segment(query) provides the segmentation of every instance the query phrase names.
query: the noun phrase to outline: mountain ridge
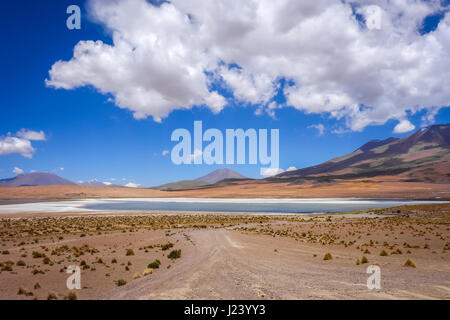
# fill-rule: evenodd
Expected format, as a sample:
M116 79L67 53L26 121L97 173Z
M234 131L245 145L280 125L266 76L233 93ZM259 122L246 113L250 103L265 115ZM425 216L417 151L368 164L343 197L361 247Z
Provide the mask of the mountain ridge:
M230 179L234 180L249 179L239 173L228 168L223 169L218 169L196 179L190 180L183 180L175 182L169 183L154 187L151 189L164 190L177 190L195 188L210 187L224 180Z
M423 128L403 138L389 138L382 140L372 140L350 153L327 161L317 165L283 173L266 179L271 181L300 178L326 177L347 179L352 178L363 178L387 175L398 175L407 180L414 180L440 182L450 182L449 176L450 172L449 166L450 156L450 125L435 125Z
M239 173L228 168L223 168L225 169L219 169L215 170L208 174L194 180L203 181L209 184L214 184L225 179L246 179L248 178Z
M20 174L15 177L11 178L3 179L0 180L0 186L12 187L29 186L42 186L61 185L76 186L77 184L69 180L60 177L55 174L43 172L34 172L30 173L26 173Z

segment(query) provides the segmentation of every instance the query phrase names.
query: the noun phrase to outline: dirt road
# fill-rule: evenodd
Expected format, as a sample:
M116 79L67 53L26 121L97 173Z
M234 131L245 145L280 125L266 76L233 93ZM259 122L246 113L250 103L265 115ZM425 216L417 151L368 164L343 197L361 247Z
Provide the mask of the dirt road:
M183 256L170 269L162 270L157 276L153 275L139 279L105 294L102 298L107 299L341 299L345 298L356 299L434 299L450 299L450 266L446 265L446 270L442 272L442 264L438 267L431 265L416 269L401 267L400 264L389 262L380 265L382 272L381 290L369 290L365 284L369 275L366 271L368 265L354 265L355 257L343 250L336 248L333 252L334 259L327 261L322 260L324 250L287 239L243 233L226 229L188 230L184 234L188 244L183 250Z

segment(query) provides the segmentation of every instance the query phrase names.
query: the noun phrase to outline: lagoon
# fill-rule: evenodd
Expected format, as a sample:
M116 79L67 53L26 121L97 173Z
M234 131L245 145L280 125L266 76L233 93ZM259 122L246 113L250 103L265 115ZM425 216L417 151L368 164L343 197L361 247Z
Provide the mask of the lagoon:
M444 201L427 201L391 199L202 199L173 198L169 199L163 199L105 200L85 206L84 208L92 210L111 211L154 211L207 212L234 212L257 213L295 213L299 214L318 213L330 213L372 209L377 208L386 208L403 205L429 204L438 203L447 203Z

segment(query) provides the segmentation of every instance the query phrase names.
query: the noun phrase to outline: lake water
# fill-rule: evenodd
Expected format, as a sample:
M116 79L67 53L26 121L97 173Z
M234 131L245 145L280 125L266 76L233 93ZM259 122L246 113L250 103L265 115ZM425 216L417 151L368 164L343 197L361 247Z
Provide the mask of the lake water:
M84 206L84 208L94 210L129 211L181 211L204 212L237 212L260 213L326 213L341 212L379 208L385 208L403 205L425 204L438 203L447 203L440 201L393 200L367 199L183 199L175 198L173 199L146 199L145 201L139 200L108 200Z

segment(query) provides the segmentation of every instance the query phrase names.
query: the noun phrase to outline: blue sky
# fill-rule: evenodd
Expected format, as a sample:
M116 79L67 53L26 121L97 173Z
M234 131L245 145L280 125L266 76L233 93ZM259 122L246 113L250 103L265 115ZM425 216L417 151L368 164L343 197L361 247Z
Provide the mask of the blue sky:
M33 170L51 172L74 181L95 179L123 184L132 182L145 186L151 186L179 180L196 178L218 168L228 167L252 178L260 178L260 165L225 165L221 166L193 165L173 165L169 155L163 157L162 150L171 150L175 143L170 141L171 132L177 128L185 128L192 131L194 120L202 120L204 128L217 128L223 131L227 128L278 128L280 132L280 167L284 169L293 166L300 168L316 164L353 151L371 139L384 139L391 136L402 137L412 132L392 133L400 119L388 119L384 124L368 125L358 132L347 127L345 117L338 119L327 112L313 113L287 105L276 110L274 116L265 111L256 116L255 111L262 106L237 99L228 99L227 105L216 115L208 107L200 106L185 110L177 107L159 122L154 121L151 116L140 120L133 117L133 109L117 107L110 94L103 94L94 86L90 85L68 90L49 87L45 82L54 63L59 60L67 61L72 58L74 45L83 40L101 40L109 45L113 43L109 33L99 24L89 20L84 1L9 1L3 5L0 14L0 39L2 46L0 53L0 137L14 134L23 128L36 131L44 130L46 141L31 141L35 151L31 159L17 153L0 154L0 178L12 177L14 166L26 172ZM66 29L67 5L78 3L83 9L81 30L70 30ZM418 128L424 125L424 117L430 109L423 109L416 112L406 112L408 121ZM426 20L426 25L421 27L421 32L425 34L433 30L445 14L441 13ZM434 123L450 123L450 109L440 105L440 109L434 117ZM214 89L227 98L233 96L233 90L216 84ZM281 105L285 103L284 94L278 94L269 99ZM311 125L322 124L326 130L321 134ZM344 133L332 133L338 129L345 129Z

